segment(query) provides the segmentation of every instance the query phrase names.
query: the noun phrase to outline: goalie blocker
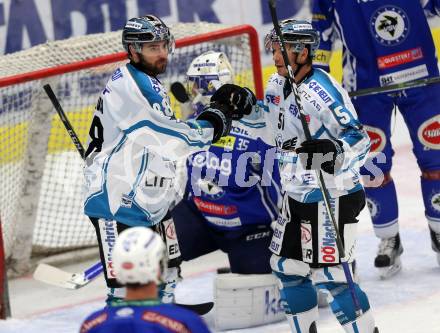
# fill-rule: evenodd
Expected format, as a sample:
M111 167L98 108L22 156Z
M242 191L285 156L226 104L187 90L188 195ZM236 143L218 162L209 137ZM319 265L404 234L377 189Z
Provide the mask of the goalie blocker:
M215 317L215 326L217 330L238 329L262 325L284 320L284 313L282 307L276 278L270 274L251 274L247 275L229 273L216 275L214 289Z

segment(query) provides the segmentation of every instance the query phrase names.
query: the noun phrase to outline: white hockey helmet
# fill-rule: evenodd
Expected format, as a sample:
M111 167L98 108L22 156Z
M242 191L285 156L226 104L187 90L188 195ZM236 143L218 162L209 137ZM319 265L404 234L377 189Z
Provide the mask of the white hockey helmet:
M160 283L167 263L166 248L159 234L148 228L144 227L134 227L124 230L117 238L113 251L113 262L116 278L120 283L125 285L130 284L146 284L150 282Z
M203 98L199 102L205 104L209 103L210 98L219 87L227 83L233 83L233 69L227 57L223 52L207 51L194 59L191 63L187 71L187 92L193 101L198 96Z

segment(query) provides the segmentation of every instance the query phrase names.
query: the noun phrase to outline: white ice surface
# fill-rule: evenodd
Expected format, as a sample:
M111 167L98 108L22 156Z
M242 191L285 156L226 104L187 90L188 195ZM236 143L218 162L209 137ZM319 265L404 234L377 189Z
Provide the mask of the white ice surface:
M393 139L396 152L394 159L393 173L399 197L400 225L402 242L405 250L402 256L403 270L400 274L389 280L380 280L373 263L378 241L373 234L370 220L366 210L362 213L359 225L358 253L358 264L362 287L368 294L377 324L381 333L440 333L440 268L430 247L429 235L422 202L419 180L419 172L412 154L410 141L402 120L398 117L395 127ZM33 280L30 276L10 281L9 285L13 318L0 323L0 333L72 333L77 332L81 321L91 312L103 306L103 296L106 291L101 277L84 288L75 291L65 290L49 286ZM183 270L185 279L179 287L177 293L177 300L182 303L192 303L212 300L212 282L215 268L225 266L227 262L226 256L219 251L184 265ZM318 332L323 333L331 333L343 332L328 309L322 309L318 323ZM290 332L286 321L276 324L231 332L279 333ZM78 273L93 262L84 262L63 268ZM212 313L204 317L210 325L213 321Z

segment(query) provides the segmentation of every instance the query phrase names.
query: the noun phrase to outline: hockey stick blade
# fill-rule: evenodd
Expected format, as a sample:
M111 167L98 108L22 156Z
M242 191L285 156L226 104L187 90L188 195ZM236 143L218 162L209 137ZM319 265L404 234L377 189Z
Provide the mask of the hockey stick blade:
M71 273L47 264L39 264L33 275L34 279L48 284L66 289L78 289L88 284L93 281L95 277L102 273L102 267L100 261L98 263L87 269L86 271L78 273Z
M212 307L213 309L214 303L212 302L205 302L207 303L191 304L186 304L174 303L177 305L184 308L192 311L198 314L199 315L204 315L211 311Z
M78 273L71 273L44 263L39 264L33 275L34 279L57 287L74 290L81 288L93 281L102 271L102 267L100 261L85 271ZM185 304L175 303L179 306L190 310L200 315L207 314L213 308L214 304L213 302L205 302L207 303L191 304Z

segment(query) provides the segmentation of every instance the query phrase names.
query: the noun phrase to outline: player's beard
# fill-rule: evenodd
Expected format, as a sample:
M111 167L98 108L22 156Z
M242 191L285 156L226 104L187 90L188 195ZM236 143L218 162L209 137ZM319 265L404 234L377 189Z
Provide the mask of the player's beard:
M166 70L168 61L167 58L160 59L158 60L154 63L147 62L143 57L140 57L140 61L138 65L144 72L152 76L156 76L165 72Z

